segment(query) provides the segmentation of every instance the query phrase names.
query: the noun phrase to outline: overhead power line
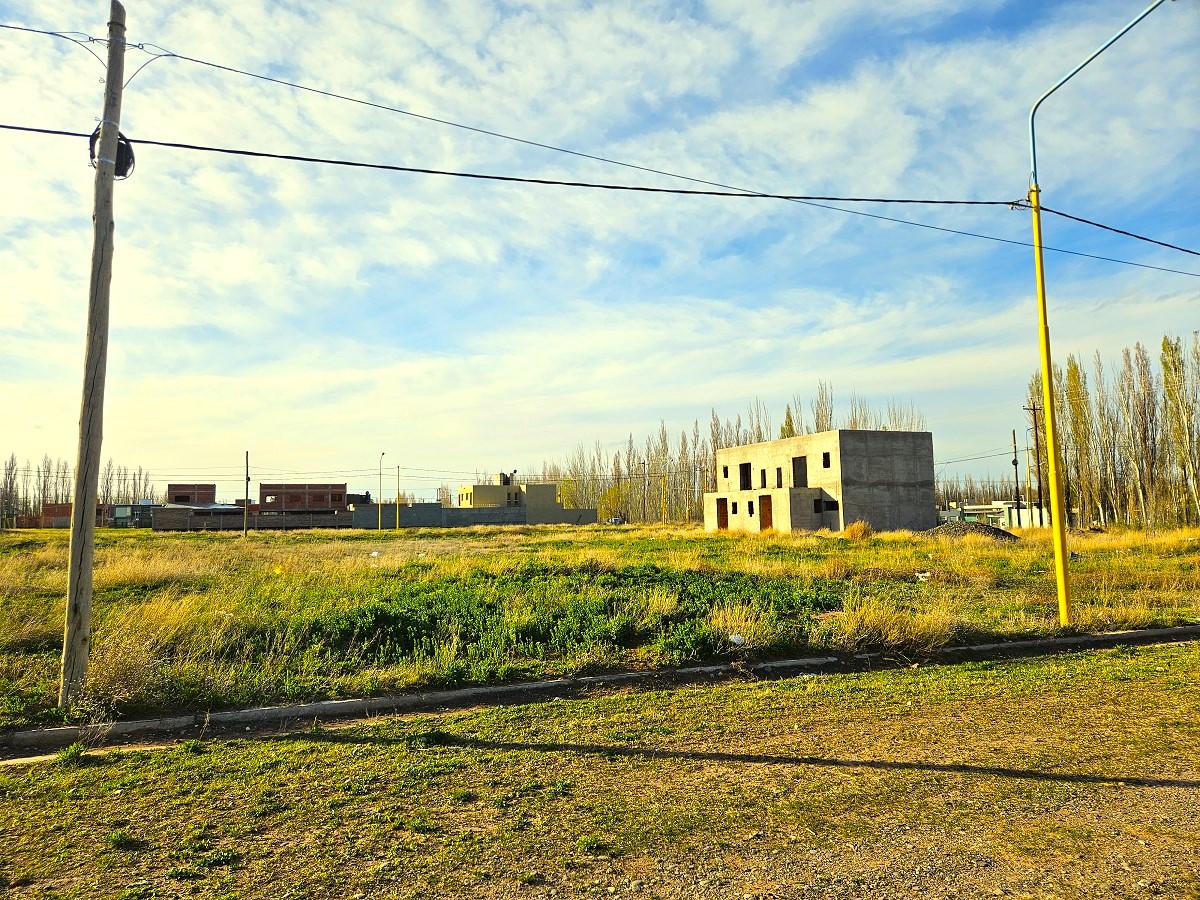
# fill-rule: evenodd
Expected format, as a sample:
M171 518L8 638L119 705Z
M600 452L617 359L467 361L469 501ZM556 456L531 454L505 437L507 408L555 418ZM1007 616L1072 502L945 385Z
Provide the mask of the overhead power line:
M133 75L158 59L176 59L326 97L508 141L603 163L728 190L752 196L768 196L816 206L818 201L859 202L865 198L772 195L723 183L589 153L520 137L410 110L241 69L173 52L154 43L143 43L134 46L152 55ZM1150 243L1196 255L1200 253L1100 223L1076 217L1042 206L1043 210L1095 227ZM899 223L962 234L972 234L920 223L874 215L860 210L850 210L833 207L821 207L850 214L869 216ZM878 200L871 202L926 203L934 201ZM942 201L946 203L972 204L972 201ZM989 205L988 200L973 205ZM988 239L986 235L971 235Z
M736 194L786 200L849 214L939 231L1024 246L1032 246L1027 243L857 210L825 205L818 201L861 202L869 199L769 194L714 181L589 153L467 124L337 92L323 89L174 52L150 42L127 45L145 52L151 57L135 71L126 84L151 63L159 59L175 59L329 98L525 145L599 162L732 191ZM1048 212L1124 236L1195 255L1200 253L1118 228L1042 207ZM1059 248L1043 247L1051 251L1179 274L1198 276L1194 273ZM81 32L62 33L12 26L0 26L73 40L88 49L82 42L67 35L77 33L91 42L102 44L106 42ZM933 201L872 198L870 202L913 203L929 203ZM1003 201L940 201L947 204L986 205ZM607 189L652 191L652 188L621 186ZM430 172L430 174L455 174L464 177L488 177L461 173ZM570 186L599 187L588 183L561 183ZM528 179L530 183L559 183ZM1012 206L1023 207L1025 201L1016 201ZM517 180L496 176L493 180ZM694 191L722 196L723 193Z
M449 177L501 182L678 195L689 195L752 199L796 200L828 200L842 202L927 205L1012 206L1015 200L958 200L775 194L659 187L598 182L590 182L478 173L319 157L145 139L131 139L129 143L257 158L261 158ZM3 124L0 128L58 136L91 137L79 132Z
M88 43L105 43L107 42L82 32L65 32L37 29L0 23L0 28L14 31L38 34L67 40L79 46L95 58L101 65L105 65L104 60L87 46ZM79 39L85 37L87 41ZM72 36L77 34L79 37Z
M994 453L947 460L935 461L935 465L944 466L956 463L1012 456L1011 450L1006 452Z
M442 170L330 158L308 156L145 139L130 139L128 143L251 158L269 159L345 167L464 178L476 180L676 195L691 195L757 199L774 199L809 203L805 198L816 195L763 194L737 190L725 192L558 180ZM908 204L1014 206L1016 201L835 197L840 202L902 203ZM1029 242L939 226L870 213L862 213L869 217L923 228L1023 247L1032 247ZM1069 255L1194 277L1200 277L1199 273L1044 245L1043 250ZM28 133L79 138L91 136L85 133L10 124L0 124L0 129Z
M1122 229L1080 217L1041 205L1041 211L1093 227L1125 236L1142 241L1196 256L1200 256L1200 251L1194 250L1152 238ZM1027 203L1022 205L1027 207Z
M1033 246L1025 242L829 205L817 201L912 203L938 203L948 205L994 205L1005 201L940 201L873 198L851 198L770 194L541 142L336 92L177 53L150 42L126 45L147 52L151 57L135 71L126 84L151 63L159 59L176 59L306 92L504 140L600 162L728 190L740 195L786 200L829 210L937 231L1022 246ZM617 186L444 172L395 167L399 170L495 180L651 192L667 192L649 187ZM1046 211L1087 225L1149 243L1195 255L1200 253L1118 228L1067 214L1042 206ZM1200 274L1061 248L1043 246L1043 250L1200 278ZM305 161L390 169L386 166L261 153L164 143L159 145ZM105 44L105 40L80 32L56 32L1 24L3 28L52 36L71 40L91 52L84 42L69 35L79 35L90 43ZM728 196L720 192L674 192ZM1026 201L1017 201L1007 205L1026 208Z

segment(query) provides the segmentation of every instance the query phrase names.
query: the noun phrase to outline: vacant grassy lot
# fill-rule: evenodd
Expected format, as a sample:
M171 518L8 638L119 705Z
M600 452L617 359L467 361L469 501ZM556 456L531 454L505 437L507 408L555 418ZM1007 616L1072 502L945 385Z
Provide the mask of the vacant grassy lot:
M1057 630L1048 538L1032 531L1015 544L891 533L854 540L831 534L707 535L695 528L544 527L389 532L189 534L107 531L98 536L94 653L87 686L89 714L97 717L396 691L417 686L510 680L622 667L651 667L702 659L880 646L919 650L954 640L1052 633ZM53 721L68 556L65 531L0 533L0 728ZM1081 629L1100 629L1200 621L1200 530L1147 534L1133 532L1072 537Z
M302 733L184 741L169 748L59 756L58 762L0 766L0 873L13 897L450 898L604 896L639 898L946 897L1200 897L1200 646L1191 644L1040 659L736 683L382 720Z

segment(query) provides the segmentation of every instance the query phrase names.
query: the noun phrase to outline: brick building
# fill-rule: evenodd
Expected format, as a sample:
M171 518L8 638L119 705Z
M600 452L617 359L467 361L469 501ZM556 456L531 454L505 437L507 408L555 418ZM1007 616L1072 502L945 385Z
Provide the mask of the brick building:
M169 483L167 489L167 502L176 504L199 505L216 504L216 484L197 484Z
M311 484L287 483L267 484L260 484L259 512L264 513L301 512L338 512L347 510L347 484Z

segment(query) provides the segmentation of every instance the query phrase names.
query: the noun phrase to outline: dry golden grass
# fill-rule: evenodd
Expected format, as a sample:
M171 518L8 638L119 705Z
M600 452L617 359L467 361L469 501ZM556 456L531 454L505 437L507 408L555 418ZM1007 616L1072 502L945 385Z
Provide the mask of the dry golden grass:
M725 603L714 607L709 613L709 625L720 634L728 636L732 643L746 649L752 649L770 646L779 636L779 626L760 610L748 603Z
M679 610L680 603L678 594L664 587L656 586L645 591L639 599L638 605L643 622L651 623L673 615Z
M1087 602L1077 602L1074 607L1074 625L1080 630L1097 632L1127 630L1152 627L1161 620L1161 610L1157 610L1142 600L1130 599L1107 603Z
M199 569L193 556L170 551L138 550L130 552L115 552L111 551L98 553L93 583L97 590L166 585L174 583L185 583L193 580L205 570Z
M835 649L853 651L868 647L888 647L918 651L927 650L946 645L954 638L962 623L954 605L944 599L934 600L915 609L907 608L887 599L855 597L846 602L842 610L826 617L814 632L814 642Z
M849 540L856 541L860 541L872 536L875 532L868 522L857 520L846 525L843 531L843 536Z

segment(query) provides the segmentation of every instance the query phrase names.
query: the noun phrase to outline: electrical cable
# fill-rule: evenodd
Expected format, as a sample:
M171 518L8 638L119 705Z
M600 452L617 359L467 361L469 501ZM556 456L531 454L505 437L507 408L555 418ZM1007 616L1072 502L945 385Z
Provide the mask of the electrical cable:
M823 205L814 201L863 202L864 198L813 197L770 195L731 185L570 149L384 104L351 96L176 53L151 42L135 45L153 57L137 69L135 75L152 62L162 58L176 59L342 101L357 104L483 135L608 164L734 191L747 195L788 200L840 212L984 239L1000 240L1004 239L874 214L863 211ZM1092 226L1195 255L1200 253L1099 223L1079 218L1041 206L1043 210ZM933 201L873 200L871 202L924 203ZM1106 257L1077 254L1107 261L1123 262ZM1048 247L1044 249L1067 253L1074 252ZM948 203L971 203L971 201L944 201ZM1021 207L1025 201L1018 201L1013 207ZM1179 274L1196 274L1164 269ZM154 53L146 47L153 47L159 53ZM1013 242L1030 246L1024 242Z
M76 44L93 56L102 66L106 66L105 61L88 47L86 43L99 43L99 40L83 32L62 32L37 29L0 23L0 29L4 29L44 35L64 39ZM70 36L79 34L88 39L86 42Z
M773 195L653 168L519 137L293 82L177 53L150 42L126 45L149 53L151 58L142 64L125 82L126 86L151 63L162 58L176 59L267 82L526 145L596 161L738 192L734 196L742 195L781 199L854 215L859 215L891 222L990 240L1030 246L1028 243L869 213L861 210L844 209L814 201L831 200L837 202L935 203L927 200ZM1046 207L1040 207L1046 212L1131 238L1200 257L1199 252ZM1174 273L1200 277L1199 274L1051 247L1042 249ZM82 32L55 32L1 24L0 27L68 39L91 51L84 43L68 36L76 33L98 44L107 42ZM467 173L446 173L431 170L413 170L427 173L488 178L493 180L518 180L500 176L480 176ZM1002 201L937 201L945 205L991 205ZM530 183L559 184L563 186L602 187L601 185L527 180ZM653 188L603 186L613 190L657 191ZM1018 201L1008 204L1013 208L1028 208L1027 201ZM314 158L280 157L299 161L317 162ZM731 196L717 192L674 192ZM202 148L217 152L217 148ZM98 56L91 54L103 64Z
M997 458L1006 456L1011 457L1011 450L1005 452L988 454L948 460L940 461L935 461L935 465L943 466L963 462Z
M544 179L452 171L319 157L314 157L146 139L130 139L130 143L243 157L281 160L346 167L465 178L479 180L620 191L761 199L776 199L800 202L820 207L844 211L837 207L828 207L801 198L815 195L764 194L748 192L722 192ZM939 226L860 211L853 211L872 218L1017 246L1032 247L1030 242ZM1199 273L1142 263L1069 249L1043 245L1043 250L1118 264L1200 278ZM1015 201L959 201L887 198L847 198L832 198L845 202L863 202L1007 206L1014 207ZM83 133L0 123L0 129L55 136L89 137Z
M941 205L1012 206L1015 201L1003 200L950 200L769 194L658 187L594 182L572 181L445 170L280 153L143 139L131 139L131 143L255 158L261 158L339 166L503 182L636 192L756 199L796 200L809 199L872 203ZM0 128L60 136L83 137L82 133L4 124Z
M1042 205L1040 209L1044 212L1087 225L1142 241L1196 256L1200 256L1200 251L1194 250L1152 238L1122 229L1080 217ZM1024 203L1023 208L1029 208L1028 204Z

